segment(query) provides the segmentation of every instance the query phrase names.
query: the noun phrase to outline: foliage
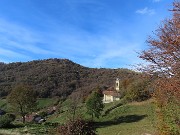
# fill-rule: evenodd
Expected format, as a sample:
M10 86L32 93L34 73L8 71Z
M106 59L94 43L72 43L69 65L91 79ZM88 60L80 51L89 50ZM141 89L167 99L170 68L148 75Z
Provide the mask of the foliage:
M60 135L96 135L96 132L92 122L83 120L84 119L77 118L79 119L75 119L77 120L67 122L66 124L59 127L58 129L58 133L60 133Z
M151 63L147 66L142 69L151 75L157 74L159 78L156 82L155 84L156 92L155 90L155 95L159 109L158 113L160 124L159 122L160 132L159 134L164 135L176 135L180 134L180 129L179 131L180 123L180 108L179 110L180 102L180 82L179 84L180 76L180 69L179 71L180 63L180 41L179 37L180 33L180 1L179 3L178 1L173 3L173 10L170 10L174 13L173 14L172 18L164 21L162 26L158 29L157 29L155 34L156 34L154 38L150 37L147 41L150 47L148 50L143 51L140 57L141 58Z
M39 113L39 116L44 117L45 117L49 114L45 111L43 111Z
M137 76L136 72L126 69L108 69L100 68L102 69L90 68L84 67L69 60L65 59L48 59L46 60L39 60L21 63L21 62L12 63L8 64L0 64L0 97L7 96L13 88L15 84L16 85L20 83L30 84L37 93L37 96L41 98L53 97L55 96L66 97L70 95L74 91L82 91L85 98L91 92L94 87L99 86L103 87L104 86L114 86L114 81L117 77L122 79Z
M98 118L99 118L99 115L100 117L102 110L103 112L104 105L102 99L102 94L101 94L99 89L98 89L94 91L93 91L87 99L86 102L87 113L90 115L91 115L92 119L92 121L94 116Z
M70 114L69 119L70 119L74 120L77 116L77 112L78 108L80 105L82 101L82 94L79 90L79 92L75 91L77 92L72 93L69 98L69 104L67 105L69 114Z
M143 101L151 97L151 94L149 84L150 84L149 80L139 79L134 81L129 85L128 86L125 93L125 98L129 101Z
M142 74L137 75L139 76L135 76L130 78L126 78L122 80L120 80L120 90L121 98L123 98L128 101L126 102L133 101L141 101L146 100L150 98L152 93L153 93L154 89L152 85L152 82L158 78L154 77L148 77L150 76L144 73Z
M176 83L173 78L168 78L170 79L162 79L158 80L158 85L156 85L157 90L155 91L155 95L157 102L157 106L159 110L157 113L159 117L159 125L160 133L158 134L167 135L179 135L180 131L180 127L179 129L180 123L180 102L179 98L175 97L178 95L173 95L176 93L174 93L176 89L177 86Z
M6 110L7 108L7 104L6 99L1 99L0 97L0 109Z
M15 112L15 113L19 113L22 117L23 119L23 123L25 123L25 115L30 112L34 109L35 109L36 103L36 97L34 92L31 87L24 85L20 84L22 85L17 85L11 92L8 96L8 101L11 105Z
M6 128L10 126L11 122L13 122L15 119L15 115L11 114L7 114L0 116L0 128Z

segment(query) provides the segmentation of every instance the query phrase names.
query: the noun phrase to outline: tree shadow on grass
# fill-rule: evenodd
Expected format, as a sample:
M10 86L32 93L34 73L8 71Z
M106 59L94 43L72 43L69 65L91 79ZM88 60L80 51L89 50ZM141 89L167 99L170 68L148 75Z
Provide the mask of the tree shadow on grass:
M145 118L146 117L148 116L146 115L128 115L126 116L120 116L120 117L110 121L99 122L95 122L95 126L100 128L113 125L117 125L123 123L130 123L137 122Z
M13 129L25 127L25 125L21 124L10 124L6 127L0 128L3 129Z

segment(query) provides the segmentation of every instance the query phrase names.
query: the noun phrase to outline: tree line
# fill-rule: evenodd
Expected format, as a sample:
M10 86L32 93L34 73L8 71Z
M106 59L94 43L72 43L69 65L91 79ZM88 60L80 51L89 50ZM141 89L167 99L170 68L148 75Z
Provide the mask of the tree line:
M145 72L151 76L155 76L158 78L154 83L154 96L156 99L158 109L157 113L159 120L158 126L160 135L179 135L180 133L180 2L176 0L173 4L173 8L169 11L172 12L172 18L164 20L161 25L154 33L155 35L149 37L147 41L147 45L148 44L150 48L146 50L145 50L140 54L140 58L149 62L150 63L146 68L145 66L141 67L141 71Z

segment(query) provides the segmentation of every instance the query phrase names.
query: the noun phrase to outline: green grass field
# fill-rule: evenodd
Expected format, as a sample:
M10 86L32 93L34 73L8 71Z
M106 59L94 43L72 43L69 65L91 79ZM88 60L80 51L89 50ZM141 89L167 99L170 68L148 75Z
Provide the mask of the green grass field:
M149 134L153 135L157 132L155 127L156 123L155 110L155 106L151 100L147 101L141 102L136 102L128 104L122 105L120 107L121 101L105 104L105 107L103 113L102 111L103 116L98 119L95 119L95 125L97 128L97 133L100 135L140 135ZM67 114L67 112L63 112L65 113L61 113L57 118L57 116L55 117L53 116L49 118L49 122L53 122L64 123L68 118L70 114ZM82 107L78 112L82 114L84 118L89 119L90 117L85 113L86 111L85 107ZM112 108L114 109L109 109Z
M37 108L38 110L46 108L51 106L55 106L53 105L55 104L58 102L58 98L40 98L38 99L37 100ZM10 107L7 103L6 99L0 99L0 108L4 110L8 110L7 111L11 108Z
M46 108L51 106L55 106L53 105L55 104L58 102L58 98L41 98L37 100L37 109L41 109Z
M135 102L127 104L121 105L122 101L119 101L111 103L105 104L104 111L101 113L103 114L99 119L95 119L95 125L97 128L97 134L100 135L144 135L146 134L155 135L156 131L155 125L156 127L155 106L152 99L147 101L141 102ZM50 116L47 120L47 122L53 122L63 123L67 121L71 114L66 110L68 109L66 105L66 101L63 105L64 112ZM35 134L44 134L46 131L46 126L37 124L39 125L34 125L27 127L28 133ZM43 109L53 105L57 103L57 99L52 99L48 98L46 99L38 99L38 107L39 109ZM15 132L19 132L23 133L25 129L25 127L19 127L21 128L13 129L0 129L0 134L2 133ZM82 114L83 118L90 119L90 116L86 114L86 109L83 105L77 110L77 114ZM1 99L0 102L0 107L5 107L6 102L5 99ZM42 133L39 132L42 131Z
M156 123L156 120L154 112L155 112L155 107L152 102L147 101L145 102L133 104L129 104L121 106L115 109L110 112L105 116L100 118L99 122L97 122L98 127L97 130L99 135L143 135L148 133L149 134L154 135L156 131L155 127Z

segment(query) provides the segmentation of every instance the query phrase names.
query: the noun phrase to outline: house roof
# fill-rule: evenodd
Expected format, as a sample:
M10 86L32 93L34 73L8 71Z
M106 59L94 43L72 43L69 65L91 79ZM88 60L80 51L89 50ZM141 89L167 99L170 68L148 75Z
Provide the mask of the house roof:
M120 96L120 94L115 90L108 90L110 89L103 91L103 94L107 95L116 96Z

